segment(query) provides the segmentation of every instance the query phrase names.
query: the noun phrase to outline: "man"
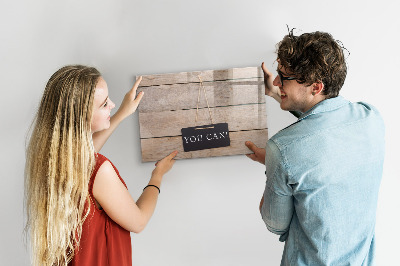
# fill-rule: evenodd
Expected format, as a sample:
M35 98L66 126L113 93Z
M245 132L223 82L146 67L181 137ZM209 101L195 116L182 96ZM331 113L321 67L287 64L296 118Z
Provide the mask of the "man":
M342 47L334 40L330 34L321 32L307 33L295 37L292 30L278 45L277 52L278 74L274 80L270 71L262 64L264 74L266 94L276 99L280 104L281 109L291 111L299 115L298 121L277 133L267 142L266 150L259 148L249 141L245 144L255 153L247 155L252 159L266 165L266 187L260 203L260 212L267 227L271 232L280 235L280 240L285 242L281 265L372 265L374 261L375 240L374 231L378 193L382 172L384 152L384 126L382 118L374 107L365 103L352 103L339 96L339 92L345 80L347 69Z

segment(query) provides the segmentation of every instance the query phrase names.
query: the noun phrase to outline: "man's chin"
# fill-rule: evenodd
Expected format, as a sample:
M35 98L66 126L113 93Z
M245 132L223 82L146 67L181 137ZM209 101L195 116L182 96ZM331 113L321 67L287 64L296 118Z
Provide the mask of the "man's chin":
M290 108L289 108L283 104L281 102L280 107L281 109L285 111L290 111Z

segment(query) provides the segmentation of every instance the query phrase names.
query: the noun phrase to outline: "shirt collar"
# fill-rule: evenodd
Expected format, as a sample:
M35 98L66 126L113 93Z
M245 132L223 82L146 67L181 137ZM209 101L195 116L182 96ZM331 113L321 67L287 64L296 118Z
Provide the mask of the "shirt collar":
M350 102L341 96L339 94L339 96L332 98L327 99L320 102L304 113L299 117L298 121L302 120L311 115L331 111L338 109L343 106L350 103Z

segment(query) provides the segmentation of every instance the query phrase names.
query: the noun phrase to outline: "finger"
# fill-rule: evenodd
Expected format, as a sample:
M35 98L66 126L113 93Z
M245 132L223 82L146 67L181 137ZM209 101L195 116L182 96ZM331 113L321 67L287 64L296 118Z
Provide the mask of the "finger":
M134 100L136 102L137 102L138 105L143 97L144 93L142 90L141 93L140 91Z
M174 150L176 151L174 151L166 157L170 160L172 160L178 153L178 151Z
M254 161L256 161L256 157L255 154L246 154L247 157Z
M131 90L131 93L134 95L136 95L136 91L139 85L142 80L142 76L140 76L135 82Z
M258 148L254 143L250 141L246 141L245 144L251 151L255 152Z
M273 75L271 73L266 67L264 63L264 61L261 66L263 71L265 75L269 76Z
M170 161L177 155L178 151L174 151L162 159L162 161Z
M136 80L134 86L136 86L137 87L140 83L142 80L142 76L139 76Z

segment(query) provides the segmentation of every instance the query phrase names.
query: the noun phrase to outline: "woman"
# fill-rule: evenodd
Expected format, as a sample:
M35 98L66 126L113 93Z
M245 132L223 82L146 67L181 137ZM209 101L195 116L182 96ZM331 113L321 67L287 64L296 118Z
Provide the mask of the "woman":
M175 151L157 163L149 182L136 202L131 197L115 166L105 157L98 153L119 123L134 112L143 96L143 91L136 96L136 91L141 79L140 77L132 88L126 95L118 111L110 119L110 112L115 106L108 96L107 84L95 68L77 65L63 67L52 75L46 86L35 121L27 152L25 188L27 212L27 229L30 231L33 265L132 265L130 232L140 233L148 222L155 208L163 175L170 170L174 163Z

